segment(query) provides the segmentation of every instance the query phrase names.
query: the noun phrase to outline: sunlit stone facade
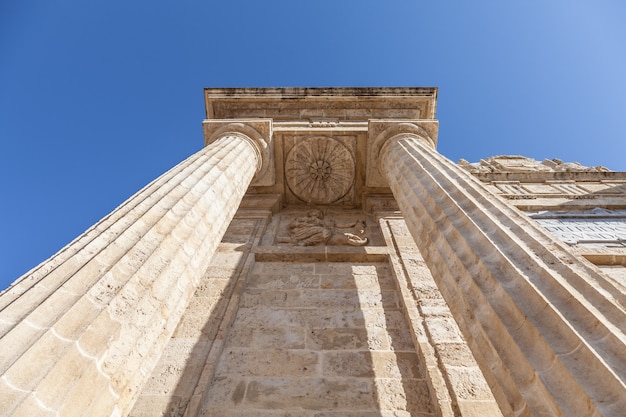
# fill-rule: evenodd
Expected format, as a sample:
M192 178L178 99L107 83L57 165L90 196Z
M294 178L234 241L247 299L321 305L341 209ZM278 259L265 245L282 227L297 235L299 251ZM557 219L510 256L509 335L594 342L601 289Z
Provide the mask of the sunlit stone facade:
M559 161L505 156L455 164L437 152L436 88L272 88L268 89L206 89L205 148L164 174L51 258L23 276L0 296L0 416L299 416L621 416L626 408L626 174Z

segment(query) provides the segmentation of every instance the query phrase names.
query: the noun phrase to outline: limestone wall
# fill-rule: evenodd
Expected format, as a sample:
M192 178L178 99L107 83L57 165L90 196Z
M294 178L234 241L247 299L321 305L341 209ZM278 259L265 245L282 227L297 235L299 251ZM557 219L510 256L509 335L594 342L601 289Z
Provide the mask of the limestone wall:
M327 246L304 247L275 241L298 212L274 215L272 221L266 222L269 217L250 218L250 209L232 222L205 276L130 415L134 417L167 416L288 416L292 417L369 416L444 416L501 415L497 404L468 347L409 234L402 219L396 216L386 217L378 224L371 216L367 221L370 245L364 247L336 246L331 254ZM365 218L364 213L332 212L335 219Z
M220 355L239 304L239 299L244 288L247 275L252 263L251 248L266 221L265 217L256 219L235 219L229 227L212 260L210 267L201 279L192 299L159 361L143 389L130 415L134 417L151 417L157 415L180 416L196 416L201 397L212 380L215 366Z
M284 416L286 412L293 416L387 416L433 415L434 409L426 380L413 344L409 328L400 309L398 296L387 263L316 263L256 262L242 297L240 308L217 368L215 378L206 395L200 416Z

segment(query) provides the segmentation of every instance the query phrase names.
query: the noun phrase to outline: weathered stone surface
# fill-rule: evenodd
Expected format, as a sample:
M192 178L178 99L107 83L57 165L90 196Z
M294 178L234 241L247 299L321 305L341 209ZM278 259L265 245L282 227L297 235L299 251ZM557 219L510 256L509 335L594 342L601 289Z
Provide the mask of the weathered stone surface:
M325 410L330 412L363 415L373 412L401 412L416 416L433 415L432 399L422 372L420 360L410 339L404 341L404 352L392 351L388 329L410 333L400 309L388 265L381 263L357 264L334 263L314 264L257 262L252 271L227 343L221 355L214 380L203 401L201 416L224 415L263 415L271 410L280 410L287 415L304 411ZM335 278L339 289L330 284Z
M206 88L205 96L208 119L257 118L262 117L277 120L309 121L316 120L332 122L334 120L351 120L356 121L374 118L383 119L395 118L412 119L425 119L434 118L436 105L437 88L412 88L256 88L234 89Z
M626 311L626 246L621 228L626 202L626 174L559 161L502 156L456 166L433 150L438 134L435 88L290 88L286 89L206 89L207 119L203 124L206 148L160 177L49 260L25 275L0 296L0 415L115 416L405 417L540 416L621 416L626 408ZM544 229L515 208L531 213Z
M328 204L333 203L346 195L353 188L356 171L355 170L354 149L351 150L339 141L333 138L323 136L321 137L308 137L298 141L289 151L285 159L286 181L288 186L292 193L304 202L312 204Z
M484 373L493 374L509 404L520 414L525 408L540 415L549 409L551 414L578 415L616 415L626 393L626 388L620 379L626 369L621 358L626 353L622 328L625 321L624 310L598 288L591 287L588 283L605 281L596 271L552 241L527 219L484 191L477 182L431 149L418 137L400 136L392 140L385 149L389 181L413 236L472 347ZM501 372L497 366L504 366L507 371Z
M323 360L323 365L322 374L329 376L376 377L383 378L395 378L404 379L425 378L419 368L419 360L415 352L411 352L397 353L388 351L358 351L356 352L339 350L335 350L325 353Z
M463 160L459 161L459 166L471 172L568 172L603 172L610 171L606 168L601 166L595 167L586 167L577 162L564 162L558 159L538 161L531 158L520 156L506 156L500 156L492 157L482 160L478 163L473 164Z
M10 355L0 365L3 378L18 394L2 414L20 414L34 397L41 411L50 410L65 415L88 413L92 415L126 414L179 320L201 274L205 270L253 175L257 157L252 145L239 137L225 137L191 157L140 192L62 252L24 278L31 286L16 285L5 293L11 301L2 313L2 321L11 324L0 339L0 351Z
M477 363L460 333L458 325L453 319L452 312L446 303L412 238L405 222L392 216L382 216L381 221L382 229L389 243L395 250L391 257L391 261L402 297L403 305L410 327L410 331L400 328L388 330L391 341L392 349L396 351L405 349L410 341L416 346L423 367L422 371L436 399L433 403L438 415L447 416L458 415L461 401L465 401L463 392L464 382L459 376L459 369L477 369ZM506 414L498 405L493 397L487 399L470 397L472 401L476 401L482 404L486 415L494 415ZM490 384L482 374L476 374L471 382L489 393ZM451 345L455 347L452 355L446 347Z
M130 415L134 417L147 413L173 415L192 415L196 412L200 396L213 376L214 370L214 358L220 356L224 337L234 314L233 306L239 298L249 266L250 248L257 232L258 223L264 221L257 219L236 219L228 228L209 267L200 282L172 337L166 346L158 363L144 387ZM239 340L244 340L241 344L252 340L252 333L239 334L231 332L228 339L237 347Z

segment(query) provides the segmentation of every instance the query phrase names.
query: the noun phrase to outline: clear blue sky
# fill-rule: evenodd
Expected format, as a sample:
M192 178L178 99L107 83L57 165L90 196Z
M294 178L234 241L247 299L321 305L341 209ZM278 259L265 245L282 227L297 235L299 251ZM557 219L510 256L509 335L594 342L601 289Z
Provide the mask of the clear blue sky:
M438 117L440 121L439 151L456 162L460 157L472 161L498 154L521 154L539 159L557 158L626 171L626 4L623 0L428 1L418 0L216 1L63 1L1 0L0 13L0 289L47 258L157 176L202 147L203 87L330 86L439 86Z

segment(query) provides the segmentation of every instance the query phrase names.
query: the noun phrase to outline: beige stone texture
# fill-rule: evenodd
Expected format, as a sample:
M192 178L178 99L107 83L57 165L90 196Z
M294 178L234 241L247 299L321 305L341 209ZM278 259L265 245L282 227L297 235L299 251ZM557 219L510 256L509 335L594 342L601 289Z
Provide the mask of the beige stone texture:
M600 267L602 271L606 274L615 286L620 289L623 294L626 294L626 265L601 265Z
M292 413L307 411L309 416L322 410L339 415L352 413L399 412L415 416L435 415L431 397L415 347L409 339L401 348L392 349L393 340L388 330L411 334L399 303L388 263L298 263L257 261L252 269L227 341L216 368L215 377L203 401L202 416L260 415L271 410Z
M481 404L485 415L503 415L491 391L489 383L478 369L478 365L453 317L452 313L442 296L403 219L383 212L379 215L383 232L389 245L394 249L390 258L402 297L405 314L409 321L412 331L401 335L393 330L389 331L393 345L404 347L411 343L418 347L417 351L424 366L424 374L431 390L437 399L434 403L439 415L446 416L458 415L461 410L461 403L469 401ZM461 377L464 372L472 372L473 378L470 382Z
M226 119L271 118L276 121L295 121L311 123L317 121L323 128L325 122L330 124L334 121L366 121L370 119L431 119L435 116L437 92L437 88L410 87L412 88L246 88L232 89L210 88L205 89L205 96L207 119Z
M410 230L447 301L487 380L501 387L492 386L502 409L506 408L504 398L515 414L526 413L534 415L619 415L625 404L626 390L623 383L625 346L624 341L624 308L617 301L622 293L605 285L601 288L591 287L590 282L606 282L606 278L551 239L525 216L483 190L477 181L436 153L424 139L404 135L391 138L386 150L384 169ZM457 339L445 327L442 336Z
M229 417L458 417L623 416L626 403L626 174L555 159L540 161L520 156L500 156L454 164L434 150L438 139L437 88L206 88L205 148L162 175L43 264L30 271L0 295L0 416Z
M36 415L51 412L61 415L126 415L179 321L201 274L206 268L254 173L257 155L252 144L238 137L223 137L177 166L141 191L55 256L26 275L4 293L1 299L2 320L6 327L0 338L0 370L9 399L0 410L1 415Z

